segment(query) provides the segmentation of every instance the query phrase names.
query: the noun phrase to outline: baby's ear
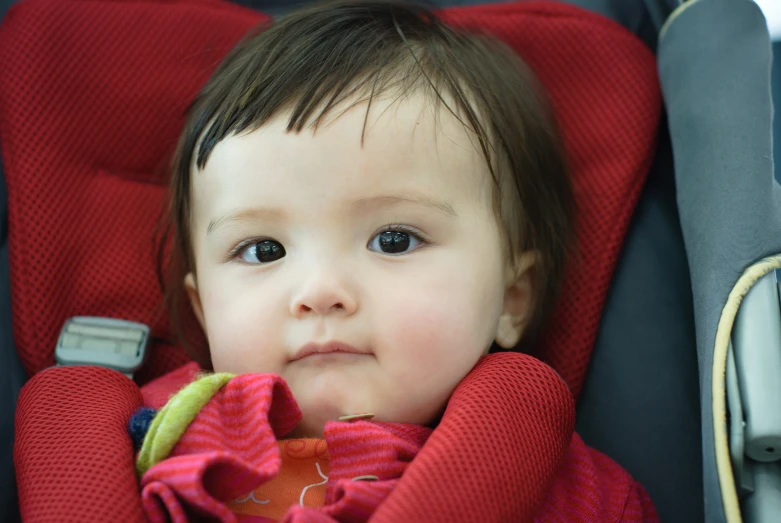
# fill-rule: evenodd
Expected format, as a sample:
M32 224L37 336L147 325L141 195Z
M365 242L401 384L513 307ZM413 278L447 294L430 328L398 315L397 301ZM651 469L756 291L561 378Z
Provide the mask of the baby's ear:
M507 285L505 291L503 311L499 319L495 340L500 347L507 349L513 349L520 339L525 329L531 310L534 301L532 280L538 256L537 252L527 252L519 256L513 267L508 267Z
M204 332L206 332L206 328L204 320L203 311L199 293L197 287L195 276L192 272L186 274L184 281L184 287L191 304L192 309Z

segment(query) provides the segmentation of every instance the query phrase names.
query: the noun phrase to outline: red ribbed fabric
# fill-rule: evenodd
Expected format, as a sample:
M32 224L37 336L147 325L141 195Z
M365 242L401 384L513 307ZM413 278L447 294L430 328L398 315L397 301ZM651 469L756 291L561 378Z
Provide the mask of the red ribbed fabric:
M534 519L535 523L562 522L583 522L596 523L613 521L622 522L645 522L658 521L658 516L646 491L638 484L619 466L608 457L586 446L579 436L574 435L563 464Z
M242 375L233 379L214 396L190 425L171 453L171 457L152 467L142 478L142 500L148 519L153 522L184 522L191 513L207 514L222 521L235 521L235 516L225 504L229 501L241 497L278 474L281 462L276 438L287 434L300 420L301 415L289 390L280 378L272 375ZM330 456L330 481L323 513L328 515L329 521L344 521L346 516L364 521L385 497L419 449L430 430L411 426L381 425L365 422L329 424L325 434ZM351 479L369 474L378 476L381 481L372 483L372 488ZM309 521L305 511L291 520Z

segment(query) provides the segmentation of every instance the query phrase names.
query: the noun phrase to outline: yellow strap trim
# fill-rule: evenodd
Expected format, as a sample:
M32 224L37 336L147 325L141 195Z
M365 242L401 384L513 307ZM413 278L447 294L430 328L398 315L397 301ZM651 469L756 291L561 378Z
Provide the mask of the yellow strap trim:
M717 329L714 350L712 373L712 409L717 469L726 519L728 523L742 523L740 508L729 451L726 400L726 365L730 338L736 316L743 298L758 280L773 270L781 268L781 255L776 255L764 259L746 269L731 291L722 312Z
M701 0L684 0L669 16L660 29L659 36L658 40L661 41L664 37L669 27L673 22L677 18L685 11Z
M187 428L201 410L216 393L236 375L228 373L213 373L205 376L189 384L176 393L155 416L145 437L136 462L136 471L140 478L145 472L168 456Z

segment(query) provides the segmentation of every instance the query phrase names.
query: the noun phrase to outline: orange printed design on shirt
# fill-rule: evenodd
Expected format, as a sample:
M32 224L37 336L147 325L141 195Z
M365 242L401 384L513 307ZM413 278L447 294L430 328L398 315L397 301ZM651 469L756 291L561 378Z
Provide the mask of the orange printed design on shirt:
M262 516L272 521L280 521L291 506L298 504L310 507L323 506L329 471L329 459L326 442L322 439L292 439L278 441L281 459L281 467L278 475L263 485L228 504L231 510L238 515Z

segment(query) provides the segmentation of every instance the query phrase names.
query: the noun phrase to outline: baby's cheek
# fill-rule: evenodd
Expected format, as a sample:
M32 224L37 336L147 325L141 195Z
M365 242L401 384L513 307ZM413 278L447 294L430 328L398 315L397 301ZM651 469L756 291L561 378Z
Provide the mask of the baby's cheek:
M384 353L380 362L389 381L382 394L378 409L388 420L426 425L435 420L441 413L456 386L471 369L479 357L476 350L464 350L470 343L460 325L450 323L447 316L431 308L411 307L406 310L406 320L397 331L395 339L389 340L392 344L385 347L392 354Z
M270 357L274 352L268 349L275 337L263 315L256 314L251 307L244 307L238 302L231 305L225 305L219 309L215 309L212 319L208 321L209 329L208 337L214 370L220 372L246 373L251 372L256 373L279 372Z
M415 297L410 297L406 302L397 304L389 313L395 319L384 323L382 330L385 335L381 343L386 347L386 353L380 356L393 360L388 362L401 375L400 379L415 387L415 381L424 380L432 386L449 387L463 378L484 351L486 343L484 329L477 326L480 314L465 303L466 297L446 296L425 292Z

